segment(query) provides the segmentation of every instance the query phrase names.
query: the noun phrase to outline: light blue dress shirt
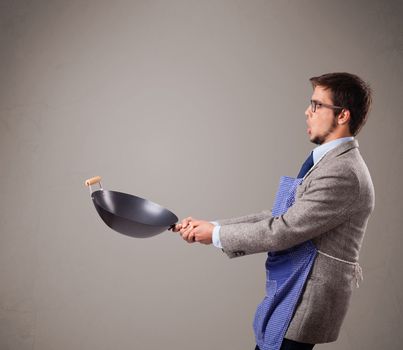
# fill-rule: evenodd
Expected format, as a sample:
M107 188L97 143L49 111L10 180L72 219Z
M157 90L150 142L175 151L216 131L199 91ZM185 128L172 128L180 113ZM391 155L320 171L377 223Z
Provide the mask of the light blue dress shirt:
M314 165L328 152L336 147L342 143L354 140L354 137L350 136L352 137L345 137L334 140L320 145L313 149L313 157ZM212 241L215 247L223 249L221 244L219 235L220 227L217 222L212 221L211 223L215 225L212 236Z

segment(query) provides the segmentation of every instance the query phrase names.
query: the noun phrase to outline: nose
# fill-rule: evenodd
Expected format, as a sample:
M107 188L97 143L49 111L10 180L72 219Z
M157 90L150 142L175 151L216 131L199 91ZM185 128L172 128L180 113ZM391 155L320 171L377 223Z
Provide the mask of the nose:
M311 107L309 104L305 111L305 115L307 118L312 114Z

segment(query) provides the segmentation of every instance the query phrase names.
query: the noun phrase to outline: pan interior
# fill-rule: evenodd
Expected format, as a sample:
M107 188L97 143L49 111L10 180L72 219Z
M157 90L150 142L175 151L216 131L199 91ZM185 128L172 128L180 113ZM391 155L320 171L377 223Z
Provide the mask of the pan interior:
M115 191L99 190L92 193L95 204L100 206L105 210L113 214L138 223L155 226L169 226L177 222L178 220L177 216L167 209L153 202L143 198Z

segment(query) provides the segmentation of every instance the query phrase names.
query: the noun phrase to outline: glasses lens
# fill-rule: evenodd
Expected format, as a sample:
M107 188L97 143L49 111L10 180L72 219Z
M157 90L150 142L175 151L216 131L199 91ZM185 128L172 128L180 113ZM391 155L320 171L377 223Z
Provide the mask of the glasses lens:
M310 101L311 103L311 108L312 112L315 112L316 110L316 102L312 100Z

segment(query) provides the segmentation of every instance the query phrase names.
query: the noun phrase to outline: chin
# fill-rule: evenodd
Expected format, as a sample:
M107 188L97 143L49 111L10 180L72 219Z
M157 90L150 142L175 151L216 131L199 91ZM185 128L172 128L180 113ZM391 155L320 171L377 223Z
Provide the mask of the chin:
M319 136L312 136L311 134L310 138L310 142L314 143L315 144L320 145L324 142L323 141Z

